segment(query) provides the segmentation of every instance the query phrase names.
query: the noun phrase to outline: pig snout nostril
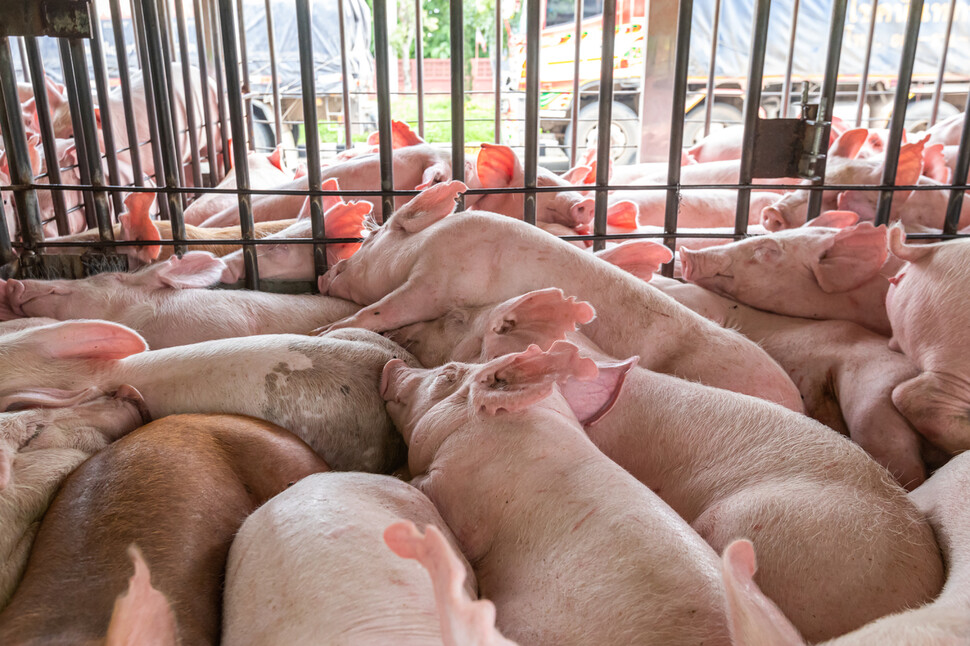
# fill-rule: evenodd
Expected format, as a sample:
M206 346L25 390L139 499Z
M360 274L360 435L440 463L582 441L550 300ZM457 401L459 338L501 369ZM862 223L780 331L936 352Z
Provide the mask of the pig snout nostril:
M762 212L762 225L769 231L775 232L785 228L785 222L778 208L772 207L766 207Z

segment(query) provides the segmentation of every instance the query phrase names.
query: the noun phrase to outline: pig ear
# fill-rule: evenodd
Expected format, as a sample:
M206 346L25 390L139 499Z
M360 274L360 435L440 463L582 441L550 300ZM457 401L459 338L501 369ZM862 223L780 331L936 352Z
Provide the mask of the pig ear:
M837 210L825 211L813 220L808 220L804 226L809 227L826 227L842 229L856 224L859 220L859 214L851 210Z
M135 646L140 645L163 646L174 646L178 643L175 616L165 595L151 585L149 569L139 549L133 543L128 549L128 554L134 565L134 573L129 582L128 590L116 599L105 640L106 646Z
M923 169L923 149L928 137L915 143L901 145L896 176L895 185L915 185L918 181Z
M722 558L722 569L725 586L730 633L734 644L770 644L774 646L804 646L804 642L795 628L776 605L762 593L753 579L756 568L753 544L744 538L733 542L725 548Z
M324 195L322 198L322 205L324 213L338 204L344 203L344 201L340 195ZM337 178L329 178L321 184L321 191L339 191L339 184Z
M285 170L283 166L282 159L282 145L278 145L274 150L274 151L267 156L267 160L281 171Z
M561 176L563 180L570 184L588 184L586 180L591 171L590 167L581 165L569 169Z
M822 290L828 293L844 292L858 287L876 275L884 263L888 254L886 242L886 229L884 225L875 227L870 223L864 222L839 231L831 240L831 246L820 255L813 263L812 269L818 283Z
M392 215L391 220L395 226L410 234L420 232L454 211L457 197L467 189L465 183L455 180L437 184L423 191L413 198L398 211Z
M477 159L476 169L480 182L484 188L503 188L511 186L517 175L522 173L521 165L515 153L508 146L483 143Z
M219 281L227 266L223 260L208 252L202 251L189 251L181 257L173 256L164 262L155 264L141 273L144 277L144 284L151 287L161 288L187 289L208 287Z
M121 227L121 239L128 241L157 241L162 239L157 226L150 218L150 210L155 198L155 194L144 192L130 193L124 202L128 212L119 215L119 220ZM132 253L137 260L144 264L150 264L158 258L161 252L161 245L135 246Z
M649 281L662 265L673 259L673 252L665 246L656 242L647 240L640 240L622 243L616 246L596 253L597 257L645 281Z
M864 128L856 128L842 133L835 141L829 150L829 157L843 157L849 159L855 158L865 142L868 135L868 130Z
M590 304L565 295L560 288L548 288L534 291L509 300L495 308L489 320L488 330L482 341L486 356L493 358L521 348L523 335L529 341L545 348L564 338L567 332L572 332L580 325L590 322L595 316L595 311Z
M948 184L952 173L950 168L946 164L943 152L944 148L943 143L925 147L923 157L923 175L943 184Z
M363 235L364 221L373 209L373 205L368 202L361 201L338 204L325 213L325 228L327 236L333 238L358 238ZM328 264L332 265L339 261L351 257L360 247L362 243L341 243L327 245Z
M414 132L407 123L395 120L392 123L392 148L396 149L426 143L418 134ZM378 140L373 143L379 143Z
M294 173L294 179L298 179L303 177L307 175L307 169L306 164L300 163Z
M47 388L38 388L10 393L0 398L0 411L6 412L31 408L58 408L74 406L90 401L102 395L99 388L90 387L82 390L67 390Z
M595 362L599 372L595 379L588 381L581 381L571 378L561 385L561 392L575 415L584 427L593 425L609 412L616 402L627 374L637 363L640 357L635 356L621 362Z
M445 163L439 162L430 166L423 171L421 183L415 187L415 190L423 191L434 185L438 184L447 180L449 168Z
M580 357L577 346L564 341L556 341L546 353L535 345L520 353L505 356L488 363L476 374L476 381L472 384L470 395L473 408L489 415L495 415L501 411L514 412L523 410L547 398L553 391L554 383L564 383L571 376L585 381L597 377L597 366L591 359Z
M37 354L52 359L77 359L110 360L120 359L148 350L147 343L138 333L124 326L104 321L74 320L30 329L24 337Z
M42 172L42 166L41 162L40 151L38 147L39 139L35 142L33 136L28 143L28 156L32 174L36 177L38 175Z
M634 230L637 226L638 207L635 202L624 200L609 205L607 212L607 221L609 225L619 228Z
M837 200L839 210L845 212L851 212L856 214L858 219L866 221L874 221L875 217L875 203L870 198L867 191L857 190L850 190L839 193Z
M890 229L888 235L888 244L889 250L893 255L902 260L909 262L915 262L921 259L934 250L936 245L913 245L905 243L905 231L901 225L897 224Z

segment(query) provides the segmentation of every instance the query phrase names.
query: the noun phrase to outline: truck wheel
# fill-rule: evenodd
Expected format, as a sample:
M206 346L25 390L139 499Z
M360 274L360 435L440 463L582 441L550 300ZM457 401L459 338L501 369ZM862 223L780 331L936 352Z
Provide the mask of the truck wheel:
M705 103L701 102L687 113L685 119L683 141L684 147L690 147L702 139L704 135ZM743 112L732 104L715 102L712 108L711 127L712 131L743 123Z
M908 103L905 118L906 129L912 132L919 132L925 130L929 127L929 122L932 112L932 99L926 99L919 101L912 101ZM944 100L940 100L937 116L937 123L959 113L960 109Z
M254 101L252 106L253 114L253 119L254 151L270 152L276 148L276 139L273 126L274 114L269 108L259 103Z
M633 163L636 159L638 142L639 118L636 112L623 103L612 102L611 153L614 163L622 165ZM581 157L588 147L596 147L598 126L599 106L597 101L583 107L579 112L577 128L577 157ZM563 150L569 155L572 139L572 123L566 126Z

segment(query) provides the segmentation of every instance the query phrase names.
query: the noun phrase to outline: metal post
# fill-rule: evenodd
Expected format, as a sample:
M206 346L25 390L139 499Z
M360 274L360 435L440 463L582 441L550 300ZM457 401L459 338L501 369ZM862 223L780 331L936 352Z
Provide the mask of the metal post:
M464 181L464 56L463 13L462 0L450 0L450 41L451 63L451 110L452 132L452 161L453 179ZM462 208L461 201L458 208Z
M142 25L137 17L141 13L139 8L136 14L136 8L139 4L139 0L128 0L130 9L131 22L134 41L137 45L143 37L140 33ZM135 49L137 64L139 70L143 69L144 65L143 58L143 52L140 47L136 46Z
M951 0L949 6L947 23L943 42L941 55L933 95L933 102L929 124L930 128L936 123L942 94L942 87L949 47L957 0Z
M155 93L159 99L168 101L170 109L173 136L170 143L174 150L178 161L176 175L178 182L176 186L186 186L183 164L184 157L181 145L181 136L184 132L174 103L175 99L175 81L171 66L174 60L171 32L171 23L168 17L168 6L169 0L157 0L159 9L158 18L159 32L161 40L161 49L166 65L160 69L153 66L153 76L158 77L164 80L164 93ZM186 205L186 195L181 193L177 195L184 209Z
M712 35L711 52L709 62L709 70L706 88L704 126L704 138L710 134L713 107L715 100L715 78L719 24L722 0L715 0L713 23L712 24Z
M578 155L578 117L581 106L581 99L579 85L579 78L581 55L582 27L583 11L583 0L576 0L575 4L574 42L573 89L573 101L570 125L571 136L570 147L570 167L575 167ZM498 0L496 4L497 8L501 4ZM498 113L496 113L496 123L498 123Z
M863 112L866 101L868 79L876 21L877 10L878 6L878 0L871 0L871 14L868 28L863 67L859 84L857 100L857 108L855 126L857 128L861 126ZM871 114L867 124L871 121Z
M352 136L352 130L351 107L349 91L349 76L347 62L346 41L344 11L344 0L337 0L338 8L339 31L341 54L342 86L342 93L344 120L345 136L345 149L349 150L353 147Z
M193 10L196 32L197 48L202 94L202 109L205 125L209 178L211 186L217 186L220 175L218 169L214 130L214 117L212 113L209 99L210 95L209 88L208 65L205 32L205 20L200 0L194 0Z
M832 8L826 63L817 121L826 124L821 135L821 141L826 148L829 140L830 125L835 101L845 22L847 0L834 0ZM807 219L812 220L820 214L823 195L822 190L813 190L809 197ZM816 174L818 179L812 183L817 186L824 185L827 160L827 155L819 158L816 167Z
M918 39L923 4L923 0L910 0L906 31L897 80L897 85L889 128L889 136L886 148L885 162L881 184L884 187L892 187L895 182L904 126L905 116ZM877 205L875 222L877 226L881 224L888 224L893 196L893 190L884 188L880 193Z
M526 83L524 184L526 189L534 189L537 184L539 103L540 9L540 0L527 0L526 7L527 30L526 45ZM524 199L524 220L531 225L536 225L536 191L525 190Z
M422 14L421 0L415 0L416 24L415 52L416 66L416 82L419 136L424 137L425 129L424 94L423 63L423 43ZM500 11L500 2L496 2L497 11Z
M761 100L763 74L769 22L770 0L757 0L754 10L753 31L749 60L748 83L744 105L744 125L742 151L739 172L739 186L735 225L735 235L746 234L749 215L754 146L759 119L759 112Z
M271 74L273 89L274 119L275 125L275 140L278 147L282 141L282 115L280 101L279 80L276 56L275 37L272 13L272 0L265 0L265 7Z
M603 9L603 40L600 79L598 100L599 108L597 139L597 161L596 184L599 188L609 185L611 151L614 51L616 12L616 0L604 0ZM608 192L600 188L595 195L594 235L601 236L606 234L608 200ZM605 240L596 239L593 248L596 252L605 248ZM682 0L682 2L689 2L692 0Z
M250 183L245 140L243 104L240 93L234 90L228 94L228 99L232 132L232 144L237 185L242 239L246 241L243 245L243 252L245 272L245 284L248 289L259 289L259 280L256 250L251 241L255 239L251 194L249 194ZM238 88L241 84L239 68L239 59L236 46L232 0L218 0L219 17L223 39L223 49L226 66L226 83L229 88Z
M16 39L18 46L21 65L21 70L24 83L30 83L31 79L28 66L26 50L24 41L24 37L17 37Z
M99 110L103 140L108 172L108 184L115 186L121 186L117 157L118 147L115 142L113 123L113 119L109 105L109 93L104 55L102 50L103 36L101 24L94 3L89 8L93 34L90 44L98 102L104 108ZM124 210L120 191L111 191L111 201L116 217ZM98 158L100 167L100 155Z
M186 123L188 130L189 145L192 152L190 156L193 181L195 187L202 187L201 167L198 152L200 148L198 137L198 130L196 122L196 112L194 104L195 99L191 75L191 62L189 56L187 33L183 4L183 0L175 0L176 26L178 34L180 58L182 67L185 96L185 103ZM205 93L201 99L205 102Z
M85 133L80 122L80 113L78 93L71 50L66 39L59 39L58 44L61 66L64 76L64 85L68 97L70 118L72 125L73 136L76 145L78 173L81 185L88 186L92 184L86 147L84 137ZM97 226L93 196L91 192L83 189L81 193L84 203L86 224L89 229Z
M8 230L6 216L2 201L0 199L0 268L13 261L16 257L13 251L10 234Z
M791 92L791 82L793 62L797 30L800 4L800 0L794 0L792 20L790 29L789 46L786 62L786 69L784 79L781 106L781 115L784 119L789 116L789 104Z
M374 22L377 86L379 146L381 178L382 222L388 220L394 209L393 184L393 160L391 114L389 79L388 33L387 14L387 0L374 0Z
M220 132L223 154L223 172L228 173L231 167L231 154L229 142L229 134L231 126L228 119L227 108L227 95L224 82L222 59L218 52L224 49L220 26L215 14L214 5L215 0L204 0L203 11L211 23L212 37L213 62L217 87L217 91Z
M296 3L304 116L305 137L307 156L307 175L308 185L314 190L321 190L321 173L318 124L317 120L315 80L314 76L311 9L308 0L297 0ZM310 213L312 233L314 240L322 239L326 237L322 198L318 195L310 195ZM316 276L323 275L327 270L326 246L322 244L314 244L313 253Z
M242 64L242 84L241 91L245 99L244 103L246 112L246 131L248 136L249 146L249 150L255 150L255 142L251 91L246 40L244 10L242 0L237 0L238 22L238 41L239 53Z
M966 185L968 176L970 172L970 119L965 118L963 124L958 152L957 161L952 179L951 186ZM946 216L943 230L943 234L952 234L956 232L964 200L964 190L955 188L950 191ZM965 111L970 111L970 92L968 92Z
M143 186L143 176L140 151L140 142L138 138L137 127L133 112L129 69L125 36L124 35L119 0L109 0L115 46L118 62L119 75L128 141L128 149L134 182L135 186Z

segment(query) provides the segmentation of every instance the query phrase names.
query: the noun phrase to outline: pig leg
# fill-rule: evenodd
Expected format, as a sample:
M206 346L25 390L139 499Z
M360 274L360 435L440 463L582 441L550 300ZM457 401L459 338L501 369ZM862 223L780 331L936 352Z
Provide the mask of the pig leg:
M889 391L863 399L842 400L842 413L849 430L850 437L881 465L888 469L895 479L907 490L912 490L926 480L926 472L921 453L920 438L905 419L892 404L891 395Z
M970 448L970 390L967 384L951 376L933 372L925 372L916 377L899 384L892 393L893 402L897 408L922 435L932 444L949 452L955 452Z
M312 335L319 335L334 330L352 327L368 329L379 333L419 322L433 320L446 314L449 306L441 302L435 291L424 284L410 280L375 303L360 310L355 314L332 324L328 327L315 329Z

